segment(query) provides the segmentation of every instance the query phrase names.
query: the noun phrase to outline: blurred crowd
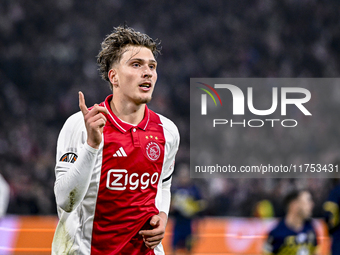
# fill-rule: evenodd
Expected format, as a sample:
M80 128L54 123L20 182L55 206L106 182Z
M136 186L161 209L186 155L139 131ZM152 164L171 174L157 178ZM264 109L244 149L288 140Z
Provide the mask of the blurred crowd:
M84 91L87 106L103 101L110 92L108 85L100 79L97 69L96 58L103 38L116 26L126 24L155 38L159 38L163 49L158 59L158 81L153 99L149 106L153 110L173 120L180 130L181 144L177 159L177 163L188 163L190 155L189 86L191 77L340 77L340 3L336 0L284 0L280 1L260 0L225 1L221 0L152 1L94 0L83 1L67 0L54 1L14 0L1 0L0 8L0 172L10 185L11 195L8 213L21 214L56 214L53 190L56 141L62 125L69 116L79 110L77 91ZM314 193L316 205L315 216L320 216L322 204L335 180L325 179L219 179L193 180L203 191L204 198L209 201L206 211L207 215L234 216L256 216L258 203L262 201L269 201L275 214L279 216L283 213L279 203L288 190L297 187L309 188ZM314 136L309 157L318 156L327 145L321 136ZM334 133L334 141L340 136L337 130L340 123L338 117L320 125L320 129ZM327 98L320 97L319 105L327 106ZM293 154L295 147L291 146L287 152ZM339 155L332 154L328 159L333 160ZM338 90L333 93L334 97L340 94ZM334 147L333 152L340 148Z

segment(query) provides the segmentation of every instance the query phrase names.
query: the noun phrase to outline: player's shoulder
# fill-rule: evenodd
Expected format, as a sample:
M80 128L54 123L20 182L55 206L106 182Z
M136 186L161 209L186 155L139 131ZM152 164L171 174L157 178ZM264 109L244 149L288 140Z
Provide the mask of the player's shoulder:
M65 122L60 132L59 136L58 141L62 141L66 143L75 142L80 139L83 135L83 133L85 134L86 129L82 112L78 111L80 112L75 113L68 118Z
M336 194L340 196L340 184L337 185L333 188L332 193Z
M157 119L155 118L159 119L160 123L158 124L161 125L163 127L164 131L169 133L172 136L177 139L179 139L179 132L177 127L173 121L172 121L168 118L158 113L156 113L150 110L151 116L154 116L150 118L153 119Z
M269 235L275 237L279 235L282 235L287 229L286 225L285 224L284 219L280 219L272 229L270 230Z
M314 225L312 219L308 219L307 221L306 219L304 226L306 231L311 230L313 230L315 233Z
M340 203L340 185L336 185L329 193L328 197L326 202L331 202L337 204L335 205L339 205Z
M179 135L179 132L177 127L174 122L170 120L170 119L160 114L157 114L159 117L163 125L163 127L174 133Z
M76 130L85 127L84 124L84 120L83 115L81 111L80 111L73 114L66 120L64 124L63 129L72 130Z

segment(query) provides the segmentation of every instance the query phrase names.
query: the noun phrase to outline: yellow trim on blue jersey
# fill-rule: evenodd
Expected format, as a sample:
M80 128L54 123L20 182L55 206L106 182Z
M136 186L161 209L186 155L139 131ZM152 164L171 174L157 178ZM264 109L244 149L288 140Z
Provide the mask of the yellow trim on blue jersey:
M331 214L331 215L330 219L329 224L331 227L332 228L337 227L335 226L339 225L339 208L338 204L335 203L330 201L324 202L323 209Z

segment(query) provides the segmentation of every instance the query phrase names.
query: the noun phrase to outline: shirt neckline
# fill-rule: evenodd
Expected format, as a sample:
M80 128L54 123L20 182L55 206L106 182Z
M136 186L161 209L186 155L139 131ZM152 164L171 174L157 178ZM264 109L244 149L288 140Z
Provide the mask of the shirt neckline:
M109 117L108 120L118 129L123 133L127 132L128 131L132 128L138 128L144 130L146 130L147 127L149 122L150 117L150 113L148 108L146 104L145 107L144 117L141 122L137 125L133 125L124 121L123 121L115 115L112 111L111 106L110 108L110 103L112 99L113 95L111 94L106 98L104 102L104 106L108 111L109 112L108 117Z

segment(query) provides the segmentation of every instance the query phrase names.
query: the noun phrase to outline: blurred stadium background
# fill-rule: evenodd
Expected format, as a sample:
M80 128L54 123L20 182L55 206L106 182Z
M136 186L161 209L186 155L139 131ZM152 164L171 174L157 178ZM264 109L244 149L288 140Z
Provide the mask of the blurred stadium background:
M158 82L150 108L172 119L180 129L181 144L176 163L189 163L189 91L190 77L339 77L340 67L340 2L336 0L284 0L280 1L260 0L225 1L221 0L152 1L94 0L83 1L67 0L52 1L16 0L0 0L0 172L10 185L11 191L8 215L0 221L0 254L48 254L56 220L56 210L53 189L56 140L64 121L78 109L77 91L83 91L88 105L100 102L110 93L108 86L100 78L97 71L96 58L102 40L114 27L125 23L162 41L163 51L159 57ZM200 235L196 243L196 254L210 254L204 247L215 246L217 254L260 254L265 232L276 218L284 215L280 200L292 188L308 188L313 192L315 201L314 216L318 225L319 238L323 244L323 254L328 254L328 237L322 219L322 205L336 180L329 179L212 179L208 180L193 180L200 189L207 204L199 224ZM335 161L339 155L328 153L327 143L319 136L314 136L309 149L310 157L322 154L329 160ZM339 117L320 125L320 131L334 133L334 140L339 138ZM327 110L328 94L340 95L340 89L319 95L314 106ZM267 201L272 209L268 220L260 219L263 201ZM233 248L228 247L230 238L240 243ZM166 243L171 239L171 223L169 224ZM257 246L242 251L247 242ZM236 144L234 150L239 150Z

